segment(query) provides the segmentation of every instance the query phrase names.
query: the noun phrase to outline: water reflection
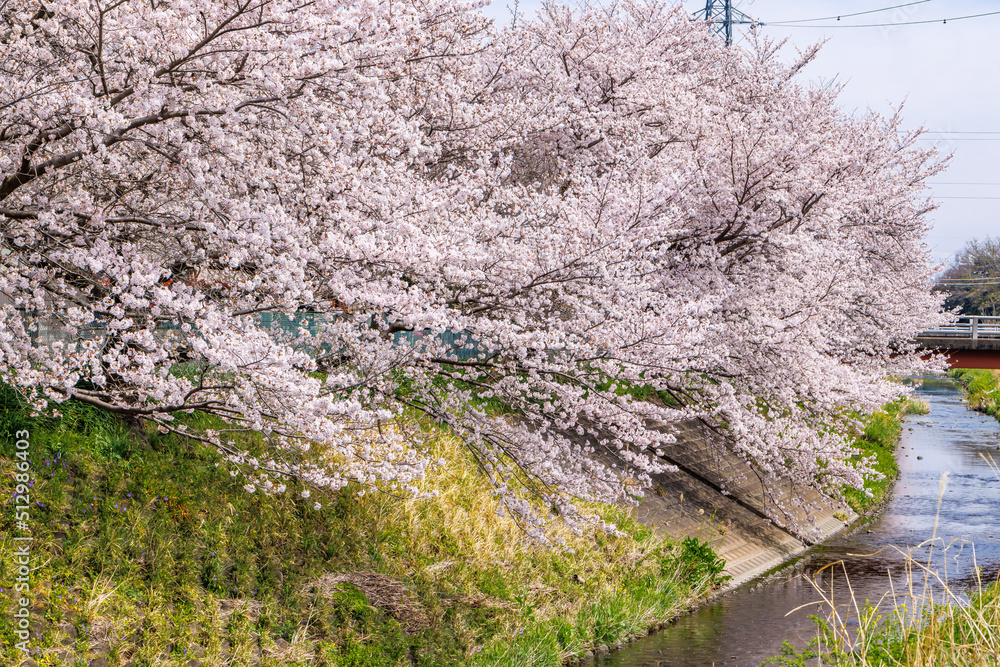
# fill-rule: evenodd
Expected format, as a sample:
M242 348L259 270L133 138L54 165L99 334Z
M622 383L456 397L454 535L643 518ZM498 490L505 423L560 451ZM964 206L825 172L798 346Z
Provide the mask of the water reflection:
M591 664L603 667L752 666L779 653L784 640L802 648L817 634L810 616L827 612L818 605L822 598L806 577L839 560L844 564L825 568L817 580L842 610L849 602L845 571L857 600L875 603L891 592L889 574L898 590L905 578L905 560L901 553L911 552L917 560L926 560L930 545L918 546L936 534L932 560L953 587L971 587L977 582L976 566L982 566L981 577L987 582L995 579L1000 558L1000 527L994 518L1000 514L1000 483L982 455L992 456L1000 462L1000 425L992 418L967 410L957 387L949 380L939 378L924 380L916 397L931 403L930 415L907 417L899 452L901 473L894 496L879 519L815 548L808 557L770 584L747 586L685 617L668 628L612 654L596 658ZM941 473L949 472L938 514Z

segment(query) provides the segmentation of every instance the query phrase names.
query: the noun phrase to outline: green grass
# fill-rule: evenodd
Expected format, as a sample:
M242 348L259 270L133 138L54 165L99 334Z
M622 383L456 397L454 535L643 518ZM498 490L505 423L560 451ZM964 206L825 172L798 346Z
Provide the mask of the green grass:
M889 609L879 610L870 605L857 604L848 615L841 615L829 608L826 617L812 616L817 626L817 636L806 650L797 650L787 643L781 655L768 660L764 664L791 667L822 665L829 667L974 667L1000 665L1000 587L995 585L976 588L969 594L967 602L959 602L966 594L945 588L934 593L936 600L931 600L929 593L917 593L909 605L899 604ZM897 582L901 591L907 589L907 582ZM918 566L912 574L917 578L921 577ZM920 590L921 583L916 580L914 588ZM846 597L850 591L841 591Z
M804 667L816 665L831 667L974 667L1000 664L1000 587L993 585L973 591L967 603L932 601L920 602L921 594L915 606L900 605L888 610L879 610L870 605L859 605L848 627L848 619L831 612L827 617L812 616L817 628L817 636L806 650L797 650L787 643L781 655L767 660L763 664L787 667Z
M15 457L13 430L30 431L32 568L32 656L36 664L117 665L187 665L195 658L205 665L339 665L355 667L393 665L557 665L599 645L620 643L680 614L719 580L722 564L702 543L667 539L636 523L624 509L595 507L624 534L563 534L570 549L547 549L530 542L510 520L497 516L493 496L456 439L437 431L429 441L435 455L449 462L428 477L423 490L437 490L437 498L400 498L350 489L323 499L319 512L296 492L274 498L249 493L219 465L216 455L177 437L132 425L85 405L66 403L57 419L30 419L9 388L0 387L0 602L0 664L18 664L12 615L18 594L12 591L17 529L14 519Z
M870 476L866 479L864 490L845 488L843 492L846 502L859 514L863 515L872 511L888 498L899 472L898 464L895 457L895 452L902 430L902 417L907 414L927 414L929 407L924 403L908 398L903 398L885 406L881 411L860 418L864 428L858 435L853 443L860 453L857 458L869 458L879 476Z
M967 397L968 407L1000 419L1000 373L994 370L980 369L956 369L949 372L950 376L956 379L963 387Z
M839 606L833 607L833 595L826 593L826 615L812 617L817 625L817 636L806 650L798 650L787 644L782 654L768 660L765 664L799 667L822 665L833 667L918 667L1000 665L1000 582L981 579L978 573L971 590L955 590L938 572L941 567L931 562L916 561L910 552L905 554L905 576L894 581L894 589L899 597L880 610L855 600L850 589L838 592ZM969 407L1000 418L1000 372L989 370L954 370L949 374L963 384ZM865 439L872 445L890 442L899 435L890 413L867 423ZM902 406L902 413L927 411L918 406ZM944 545L938 552L938 560L945 561L949 547ZM995 475L1000 481L1000 467L989 457Z
M787 643L781 655L768 660L764 664L798 667L821 665L832 667L894 667L983 666L1000 664L1000 583L982 579L979 570L970 588L957 588L949 583L940 564L954 556L948 551L956 548L960 551L968 546L948 546L938 541L936 560L917 560L914 556L920 549L903 552L905 568L893 578L893 592L880 607L858 601L849 586L837 591L820 591L826 614L812 617L817 626L817 635L806 650L798 650ZM1000 480L1000 468L991 460L991 466Z

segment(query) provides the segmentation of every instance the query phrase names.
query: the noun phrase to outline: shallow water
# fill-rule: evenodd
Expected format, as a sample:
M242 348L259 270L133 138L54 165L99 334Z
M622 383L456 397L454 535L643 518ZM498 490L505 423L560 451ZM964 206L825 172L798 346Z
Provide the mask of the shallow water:
M834 603L846 613L850 596L847 579L857 601L878 602L891 592L889 573L898 594L905 585L905 560L897 548L926 563L928 547L916 548L937 533L932 561L954 589L976 585L975 565L981 566L984 582L996 579L1000 550L1000 481L982 455L991 456L1000 464L1000 425L992 418L967 410L957 386L945 379L928 379L914 397L930 402L931 414L907 417L898 454L901 471L893 496L880 518L812 549L808 557L765 584L749 584L681 619L669 627L609 655L597 657L591 664L602 667L751 666L780 653L783 641L803 648L816 633L816 625L808 618L812 614L826 616L829 610L817 604L822 598L809 579L825 565L844 561L825 570L818 582L829 594L832 575ZM949 473L939 510L941 477ZM923 590L922 574L914 587Z

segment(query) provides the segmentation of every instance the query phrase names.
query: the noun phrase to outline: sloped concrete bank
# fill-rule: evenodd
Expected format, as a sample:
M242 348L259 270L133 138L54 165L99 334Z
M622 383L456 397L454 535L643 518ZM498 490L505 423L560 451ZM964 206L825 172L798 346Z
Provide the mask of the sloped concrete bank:
M1000 442L1000 429L994 419L968 410L954 384L937 379L925 382L915 397L929 404L930 414L908 416L895 453L900 473L882 509L871 510L867 517L764 577L710 601L673 622L669 628L640 639L619 651L585 662L588 667L633 667L656 665L750 667L781 654L785 641L801 650L818 635L813 615L825 616L830 611L825 601L835 596L840 606L852 600L891 601L894 591L906 589L913 557L924 563L932 554L922 544L933 535L937 540L932 562L934 568L944 568L952 590L976 590L983 582L994 581L1000 562L1000 542L996 521L1000 508L995 469L991 466ZM915 591L923 590L919 575Z
M670 429L677 434L677 443L666 452L668 460L679 467L679 471L655 476L652 490L637 509L638 520L676 537L696 537L709 543L726 562L725 574L731 577L724 590L730 590L775 568L803 553L812 545L839 533L859 517L842 502L824 496L813 490L793 486L789 480L771 482L731 451L723 435L695 420ZM767 519L767 513L777 504L786 508L799 523L811 527L807 534L796 534L780 527Z
M726 563L724 573L731 578L704 603L709 604L744 584L777 569L809 551L811 547L844 531L860 517L842 501L825 496L811 489L796 486L788 479L769 479L733 452L725 436L699 421L693 420L670 425L669 429L676 437L676 443L668 448L663 458L677 467L677 471L654 476L650 490L635 511L638 520L675 538L695 537L709 544ZM768 512L779 506L806 530L798 535L768 519ZM590 655L581 662L588 667L604 663L602 656L611 647L600 647L596 656ZM622 646L616 646L613 657Z

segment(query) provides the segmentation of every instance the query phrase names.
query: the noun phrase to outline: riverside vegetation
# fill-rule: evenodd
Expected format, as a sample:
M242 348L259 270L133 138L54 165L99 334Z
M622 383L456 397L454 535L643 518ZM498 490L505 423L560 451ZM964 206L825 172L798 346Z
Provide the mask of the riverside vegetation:
M952 589L936 576L930 564L916 560L907 553L908 579L902 584L914 583L913 605L900 604L885 613L850 597L853 614L851 627L845 618L834 615L826 619L815 617L820 634L807 651L796 651L786 645L785 654L770 660L765 664L799 667L822 665L837 667L936 667L945 665L967 667L1000 664L1000 586L980 581L972 592Z
M545 3L534 17L496 24L477 2L120 0L98 11L82 0L1 0L0 31L0 379L45 408L44 396L59 400L62 416L31 423L37 596L41 648L97 663L217 662L223 650L236 660L368 664L554 661L627 636L675 612L707 587L720 565L700 543L663 541L615 509L579 501L624 502L667 465L660 456L677 411L619 393L620 383L648 383L732 435L732 448L778 478L818 490L863 485L870 458L850 462L828 431L856 407L869 413L898 395L888 373L934 367L908 340L949 317L933 292L925 186L946 164L896 115L844 113L835 87L811 86L800 73L819 50L807 47L791 62L766 38L730 50L677 2ZM577 445L579 436L627 464L611 469ZM483 404L495 399L517 411L518 419L496 419ZM593 535L602 518L620 524L623 536ZM564 537L573 551L530 546ZM74 638L53 627L72 612ZM104 407L125 422L83 409L80 403ZM438 499L403 500L416 487ZM493 517L497 505L522 528ZM259 498L264 488L290 499Z
M966 394L968 406L972 409L985 413L1000 420L1000 375L996 370L982 369L957 369L950 372L950 375L962 385Z
M882 410L859 418L862 426L853 445L859 450L858 457L866 457L872 460L872 467L881 477L872 476L866 479L864 491L852 488L844 488L845 501L860 515L871 514L889 498L893 484L900 471L894 454L902 431L902 416L909 414L926 414L929 410L927 404L910 398L902 398L885 406Z
M427 478L423 488L435 497L401 499L383 494L342 493L319 512L303 497L248 495L212 455L173 434L141 429L98 409L69 401L58 418L30 418L13 390L3 386L0 407L4 471L13 471L11 436L18 428L30 431L33 482L31 516L32 546L33 661L38 665L372 665L558 665L594 649L626 641L680 614L722 580L722 563L707 546L691 539L679 541L660 536L630 519L626 509L600 505L602 516L620 526L621 535L563 533L570 549L545 549L533 544L511 520L497 516L495 498L458 441L439 429L426 427L434 456L449 462ZM868 481L872 497L850 489L845 496L860 513L883 499L895 472L892 451L899 434L901 414L919 409L919 404L901 400L866 418L856 445L888 479ZM13 474L0 477L3 572L13 572ZM0 616L0 642L5 663L17 664L11 615ZM4 579L0 603L12 609L11 581Z
M174 435L131 426L111 414L70 401L56 419L29 418L12 390L3 386L0 495L3 499L0 606L13 611L14 523L13 431L27 428L31 441L32 657L35 665L353 665L556 665L600 646L623 642L683 612L719 581L723 564L704 543L661 537L630 519L627 510L602 505L597 510L623 534L564 534L569 550L537 547L511 520L496 516L496 498L456 439L438 429L427 432L434 456L449 461L423 482L437 496L421 499L342 492L318 512L312 498L250 494L217 463L216 457ZM11 612L0 615L0 663L19 664Z
M833 613L827 618L813 617L819 628L818 636L808 650L798 652L787 645L784 654L769 660L769 664L788 666L825 665L840 667L935 667L941 665L971 666L1000 664L1000 583L979 578L971 591L954 589L941 579L934 564L916 560L911 553L905 553L908 577L903 586L912 585L913 600L909 606L901 604L885 612L852 599L856 627L849 627L845 619ZM969 407L1000 419L1000 373L994 370L956 369L949 373L964 389ZM1000 470L994 461L989 461L999 482Z

